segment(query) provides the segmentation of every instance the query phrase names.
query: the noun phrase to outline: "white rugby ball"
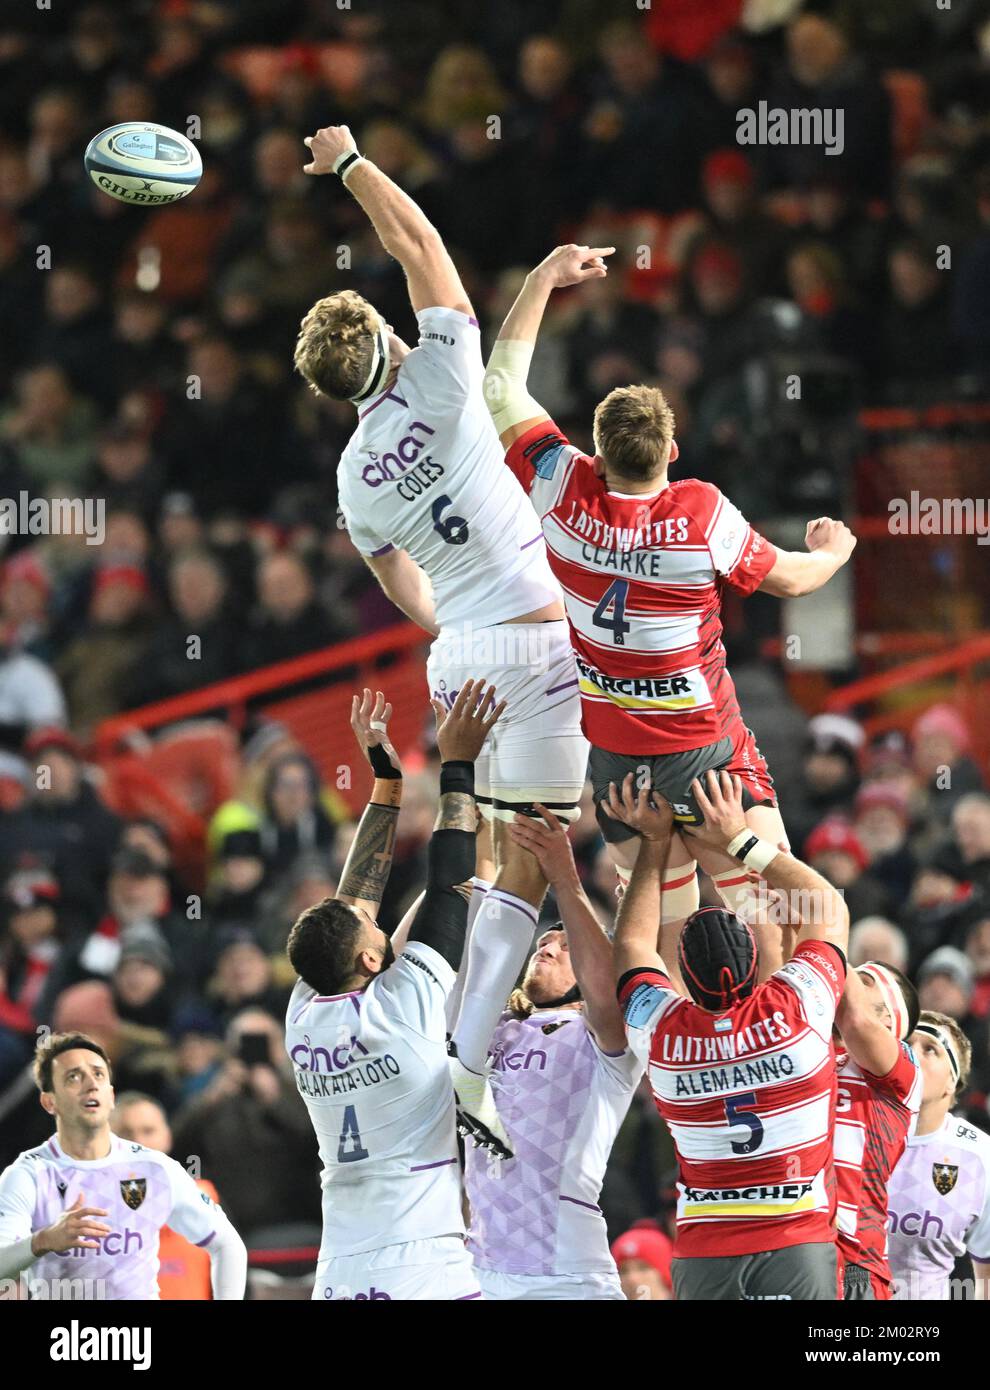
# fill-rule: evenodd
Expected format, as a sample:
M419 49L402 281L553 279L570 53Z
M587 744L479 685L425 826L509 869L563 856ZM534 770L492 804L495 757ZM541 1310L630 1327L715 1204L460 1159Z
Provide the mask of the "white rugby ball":
M85 166L93 182L108 195L129 204L148 206L161 206L185 197L197 186L202 174L202 162L199 151L186 136L170 128L153 123L127 122L104 129L89 142L84 155Z

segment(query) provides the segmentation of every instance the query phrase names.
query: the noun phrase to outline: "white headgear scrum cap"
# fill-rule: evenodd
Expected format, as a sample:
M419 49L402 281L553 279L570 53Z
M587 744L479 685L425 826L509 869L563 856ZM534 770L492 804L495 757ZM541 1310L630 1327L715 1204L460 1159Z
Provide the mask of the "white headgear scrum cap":
M372 362L367 376L359 392L349 399L355 404L359 404L378 392L388 374L390 359L388 333L384 320L379 317L378 325L373 337Z
M895 1036L900 1040L907 1039L909 1022L908 1009L901 988L892 972L884 965L874 962L868 962L860 967L860 973L869 975L874 981L878 988L891 1016Z

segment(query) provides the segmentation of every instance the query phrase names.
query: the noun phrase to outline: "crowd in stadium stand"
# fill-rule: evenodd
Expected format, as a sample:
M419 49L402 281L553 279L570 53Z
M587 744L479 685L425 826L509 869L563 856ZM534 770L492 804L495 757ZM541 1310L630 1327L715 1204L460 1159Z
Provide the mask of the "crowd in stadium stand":
M176 1152L197 1152L240 1231L319 1220L316 1143L285 1067L279 1037L291 975L282 947L296 913L333 890L349 835L346 812L285 728L256 722L245 735L240 793L215 816L203 914L190 921L168 838L153 821L122 821L106 808L86 751L101 719L397 620L338 523L334 468L353 423L352 407L316 400L290 368L297 323L315 298L347 286L367 294L406 338L414 337L402 278L338 180L305 177L302 138L324 123L348 122L362 150L413 192L450 244L490 342L528 267L562 239L616 243L622 266L552 306L529 387L577 442L586 444L593 406L614 384L658 383L674 407L683 466L719 484L757 523L783 509L757 462L762 408L748 369L776 352L828 370L839 384L839 407L967 397L986 385L990 350L990 4L955 0L950 12L912 1L670 0L619 19L605 0L501 0L498 5L257 0L130 4L128 23L100 0L0 23L0 494L105 499L106 537L0 535L0 1096L26 1066L39 1024L81 1028L110 1041L119 1084L160 1098L172 1118ZM986 770L969 757L970 733L951 704L929 710L907 737L869 745L853 719L799 714L770 666L740 664L753 645L730 631L742 705L775 772L793 845L845 892L853 919L852 956L906 964L921 986L922 1004L958 1017L975 1045L970 1117L990 1128L990 806ZM196 134L206 167L198 190L173 208L135 209L108 198L85 178L81 150L103 125L149 118ZM612 1231L659 1213L670 1148L645 1094L622 1129L602 1200ZM846 150L738 145L735 112L764 100L775 106L842 105ZM427 780L411 779L385 925L420 885L432 811ZM607 918L615 882L588 805L574 835L581 872ZM20 1105L0 1163L44 1135L44 1115ZM272 1064L240 1059L243 1034L268 1035ZM950 249L952 276L937 269L937 248ZM280 1176L261 1190L250 1169Z

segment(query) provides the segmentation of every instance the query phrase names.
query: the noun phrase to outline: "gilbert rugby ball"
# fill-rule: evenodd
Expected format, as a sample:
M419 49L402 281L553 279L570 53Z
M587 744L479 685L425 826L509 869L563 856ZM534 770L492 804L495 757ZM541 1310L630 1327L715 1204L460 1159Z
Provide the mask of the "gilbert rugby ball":
M202 175L202 161L198 150L186 136L170 128L153 123L129 122L112 126L102 131L89 142L84 155L85 166L93 182L108 195L129 204L148 206L165 205L187 196L197 185Z

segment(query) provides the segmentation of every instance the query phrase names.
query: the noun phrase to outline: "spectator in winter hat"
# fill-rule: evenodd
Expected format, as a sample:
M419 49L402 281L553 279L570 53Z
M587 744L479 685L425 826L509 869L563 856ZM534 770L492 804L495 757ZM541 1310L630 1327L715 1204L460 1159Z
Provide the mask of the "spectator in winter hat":
M801 784L796 797L788 804L788 829L799 852L811 830L827 815L850 814L860 778L859 757L865 738L862 728L852 719L837 714L821 714L810 720L807 729Z
M868 872L869 854L850 824L839 817L828 817L814 829L805 842L804 856L809 863L843 893L852 921L873 914L885 915L889 906L889 896L881 884Z
M905 901L917 865L908 844L909 814L908 800L897 783L871 782L862 786L856 797L854 808L854 826L857 835L870 855L872 875L880 881L897 902Z
M973 964L963 952L952 946L942 946L925 959L917 973L919 999L922 1009L945 1013L964 1025L969 1015L974 986Z
M51 596L51 580L41 559L31 550L24 550L5 562L0 570L0 644L10 649L26 653L43 661L50 661L53 651L49 636L49 603Z
M929 805L943 816L965 793L983 789L983 779L977 766L967 754L971 742L969 730L963 717L953 705L942 703L932 706L919 717L911 731L913 764L916 773L928 796Z
M674 1298L671 1273L672 1243L662 1231L644 1225L631 1227L611 1245L611 1253L618 1269L623 1292L629 1301L661 1300L666 1302Z
M150 588L144 571L132 565L119 564L102 567L94 577L87 621L81 634L71 643L58 660L56 668L65 688L73 725L87 733L101 720L119 712L123 706L133 673L146 650L150 631L148 611Z

